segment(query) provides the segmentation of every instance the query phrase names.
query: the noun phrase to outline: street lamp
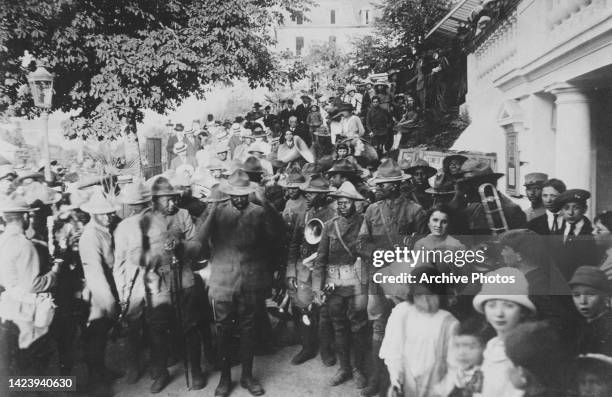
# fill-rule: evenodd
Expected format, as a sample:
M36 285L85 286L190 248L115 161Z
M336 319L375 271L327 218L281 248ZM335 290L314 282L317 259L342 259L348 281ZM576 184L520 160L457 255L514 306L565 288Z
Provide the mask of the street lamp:
M48 121L49 117L49 111L52 105L54 75L47 71L47 69L42 66L38 66L36 70L28 75L28 81L33 99L36 106L42 110L42 115L44 122L43 147L44 174L46 182L51 182L50 156L49 151Z

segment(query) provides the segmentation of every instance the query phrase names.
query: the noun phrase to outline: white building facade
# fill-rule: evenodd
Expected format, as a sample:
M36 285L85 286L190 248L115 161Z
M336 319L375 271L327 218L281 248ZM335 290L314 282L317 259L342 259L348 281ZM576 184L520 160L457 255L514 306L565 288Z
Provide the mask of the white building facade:
M533 172L544 172L565 182L569 188L584 188L592 193L590 213L612 208L612 0L522 0L484 34L476 39L468 57L468 92L465 105L472 121L453 146L455 150L471 150L497 153L500 171L507 174L498 187L516 197L524 193L524 175ZM480 1L466 0L459 3L451 13L461 18L468 14L466 8L480 5ZM453 29L452 23L443 21L435 28L441 31Z
M280 51L289 50L295 55L300 56L306 55L311 46L327 43L335 43L336 47L344 52L349 51L352 40L372 34L372 26L377 11L370 0L318 0L305 15L298 15L295 19L286 18L285 24L274 29L277 42L276 49Z

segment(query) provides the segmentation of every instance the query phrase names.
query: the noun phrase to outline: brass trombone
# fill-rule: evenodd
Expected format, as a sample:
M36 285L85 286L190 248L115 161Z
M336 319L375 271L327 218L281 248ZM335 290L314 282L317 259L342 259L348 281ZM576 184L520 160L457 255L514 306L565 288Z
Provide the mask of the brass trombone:
M485 183L480 185L478 189L481 199L489 227L493 234L494 235L498 235L508 230L509 230L508 224L505 216L499 195L495 186L490 183Z

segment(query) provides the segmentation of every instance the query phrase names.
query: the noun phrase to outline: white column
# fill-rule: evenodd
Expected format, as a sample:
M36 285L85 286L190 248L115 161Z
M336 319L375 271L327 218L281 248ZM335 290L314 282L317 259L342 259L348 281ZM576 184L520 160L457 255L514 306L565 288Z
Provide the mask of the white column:
M594 194L592 181L594 177L595 154L593 150L590 111L590 100L582 88L563 83L550 87L549 92L556 96L556 137L554 145L555 155L555 177L564 181L569 189L574 188L580 188L589 190ZM545 148L543 148L543 155L545 155Z

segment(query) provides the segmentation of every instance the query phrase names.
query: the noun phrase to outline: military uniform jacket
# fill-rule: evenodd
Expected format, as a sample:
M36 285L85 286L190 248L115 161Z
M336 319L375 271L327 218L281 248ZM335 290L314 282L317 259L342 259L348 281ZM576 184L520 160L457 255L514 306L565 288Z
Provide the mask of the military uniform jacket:
M230 204L226 203L219 205L204 223L201 238L209 241L211 249L210 263L211 267L211 274L209 284L209 296L219 301L232 301L234 296L244 291L255 291L269 288L272 280L269 261L270 254L269 247L273 245L273 240L275 234L266 218L266 214L263 207L250 202L244 210L240 211Z
M151 304L170 302L170 295L172 283L171 263L173 254L163 248L171 232L180 243L176 255L182 265L182 288L188 288L194 285L194 275L191 267L193 260L199 253L201 245L196 238L194 225L188 212L181 208L175 215L165 216L148 208L140 213L127 218L120 223L115 231L116 248L113 275L116 281L119 296L121 301L125 301L128 297L130 286L134 281L130 303L130 313L138 313L144 306L147 297L151 300Z
M283 219L288 228L291 232L296 225L298 218L303 218L307 210L307 202L304 196L300 196L297 200L290 199L288 200L282 213Z
M299 282L311 283L311 267L307 266L303 264L303 260L318 251L318 245L309 244L304 237L304 229L306 224L311 220L315 218L319 219L324 223L330 220L336 216L336 209L331 205L327 205L319 210L312 208L306 212L305 216L297 220L293 233L289 249L289 256L287 268L286 277L296 277Z
M366 261L370 262L374 251L379 250L393 250L395 246L403 246L405 237L415 233L418 235L425 234L427 226L427 219L426 214L422 207L402 195L394 200L382 200L371 205L367 208L361 228L358 237L358 249L359 253Z
M89 293L90 307L89 321L104 318L112 319L118 314L117 309L117 292L112 274L112 270L114 262L113 245L112 236L109 229L98 224L93 219L85 225L79 243L79 249L85 280L86 289ZM84 293L86 298L88 293Z
M314 291L320 291L328 280L327 271L330 266L349 266L354 267L357 256L357 239L363 220L363 215L356 213L347 218L338 216L329 221L325 222L321 240L318 249L312 276ZM347 287L340 287L335 293L345 296L355 295L357 291L353 288ZM367 275L357 273L363 269L355 269L355 276L360 280L367 280ZM342 240L350 252L350 254L342 243Z

